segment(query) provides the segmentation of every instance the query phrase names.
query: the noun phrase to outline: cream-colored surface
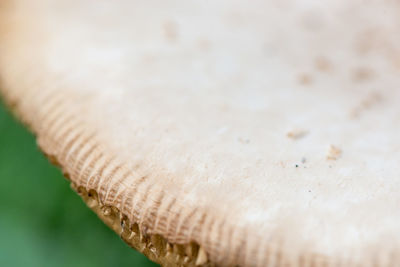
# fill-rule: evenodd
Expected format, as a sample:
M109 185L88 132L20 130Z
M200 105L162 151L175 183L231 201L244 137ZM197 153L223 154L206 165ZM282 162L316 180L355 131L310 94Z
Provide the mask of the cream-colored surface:
M0 76L4 95L38 136L39 144L46 153L57 159L76 185L96 190L104 204L115 206L150 233L160 234L173 243L198 242L211 261L222 265L263 266L320 266L327 264L334 266L400 266L400 4L396 1L350 1L346 0L314 1L186 1L2 0L0 7Z

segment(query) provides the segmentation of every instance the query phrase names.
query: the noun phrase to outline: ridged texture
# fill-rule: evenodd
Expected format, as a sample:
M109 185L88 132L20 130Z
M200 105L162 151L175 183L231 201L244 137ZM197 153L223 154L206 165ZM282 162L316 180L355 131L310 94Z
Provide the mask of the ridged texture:
M211 25L216 27L216 52L206 54L208 43L190 36L195 30L189 29L181 47L175 49L152 36L158 15L148 21L138 11L132 16L128 11L135 5L129 1L102 4L112 6L106 13L96 1L40 1L8 0L0 3L0 89L6 102L37 137L39 146L51 161L60 166L65 175L91 208L127 242L154 260L166 265L197 265L293 267L351 266L382 267L400 266L400 244L397 224L399 196L394 190L399 184L397 162L385 160L398 154L399 113L395 103L399 99L398 35L398 29L387 26L381 18L376 20L377 27L384 32L370 61L374 67L383 66L378 81L370 83L368 89L380 86L379 93L387 104L377 108L359 82L350 81L346 75L318 76L322 83L304 90L304 85L310 83L308 76L301 76L300 83L290 84L291 76L309 65L308 60L314 49L331 55L338 50L330 40L351 39L358 27L347 30L347 24L353 26L352 14L364 3L329 2L343 21L326 19L326 29L320 40L308 32L291 30L291 16L303 14L299 5L280 9L281 1L257 2L269 17L243 0L232 5L235 19L227 18L233 34L221 26L225 12L231 8L231 3L222 1L213 8L201 6L202 17L210 11L211 27L205 25L206 19L196 20L197 4L177 1L183 8L182 18L198 25L206 33L212 34ZM303 143L286 138L286 129L299 122L317 133ZM357 114L366 113L369 119L355 121L347 116L347 112L361 96L368 99L357 106ZM320 151L332 141L347 145L343 153L336 152L334 159ZM370 140L380 140L384 133L393 146L375 146ZM276 34L273 22L280 22L287 9L291 12ZM297 162L304 154L311 160L309 169ZM361 14L367 15L381 4L373 2ZM231 58L238 58L237 73L232 68ZM348 55L337 55L337 62L347 62ZM376 162L377 157L384 170L364 162ZM269 57L263 60L259 58L266 46ZM357 71L357 79L365 79L366 71ZM389 11L391 22L396 21L395 11ZM277 37L268 44L263 35ZM151 26L142 33L140 27L148 22ZM255 44L259 50L242 48ZM287 40L279 35L291 31ZM394 9L399 7L397 3L386 3ZM274 63L276 53L282 60ZM134 29L126 30L125 25L133 25ZM169 31L168 42L175 38ZM263 32L267 25L272 34ZM357 141L362 138L366 140L361 146ZM148 12L153 7L142 4ZM150 65L162 58L158 66ZM163 7L174 13L173 7ZM276 21L264 21L272 16ZM248 14L241 9L249 7Z
M122 163L116 163L115 157L108 156L102 151L93 134L86 135L77 116L68 116L68 112L58 99L58 94L45 97L41 111L44 116L38 115L39 110L25 110L21 102L10 96L4 91L5 100L9 103L12 109L23 118L21 114L34 112L38 125L28 119L23 120L38 137L38 145L54 165L61 167L66 177L71 181L73 186L91 208L114 230L130 245L145 254L151 259L165 266L177 266L181 265L190 266L210 266L215 265L206 257L203 262L197 262L199 245L187 242L188 236L183 236L188 224L197 229L188 235L190 240L196 240L196 236L200 236L200 227L203 227L203 215L200 220L192 219L194 214L198 214L195 210L187 216L182 216L181 208L175 198L166 198L164 192L152 185L146 184L146 177L134 177L135 171L128 168ZM152 241L150 236L171 231L175 237L169 239L173 246L182 244L180 251L176 249L168 251L166 238L159 235L158 239L164 241ZM143 235L147 237L133 240L133 235ZM185 249L190 249L195 245L193 253L186 253ZM108 206L110 210L115 208L117 213L108 211ZM58 114L56 119L52 116L45 115ZM29 90L25 90L24 94L30 94ZM155 250L151 250L152 246L156 246ZM170 214L167 218L164 214ZM122 231L125 227L127 232ZM46 132L41 133L40 129ZM47 95L42 91L43 95Z

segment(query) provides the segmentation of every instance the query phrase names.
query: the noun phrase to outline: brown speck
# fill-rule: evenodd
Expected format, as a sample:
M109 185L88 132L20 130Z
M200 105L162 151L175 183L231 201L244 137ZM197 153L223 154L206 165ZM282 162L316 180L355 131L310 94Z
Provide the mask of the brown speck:
M178 37L178 28L176 23L172 21L166 21L163 26L164 30L164 32L165 36L168 41L173 42L177 41Z
M363 82L372 79L374 75L374 73L372 69L365 67L360 67L356 69L355 69L352 74L352 79L357 82Z
M288 137L295 140L298 139L305 137L308 133L306 130L299 129L295 129L287 133L287 137Z
M327 157L328 160L336 160L341 157L342 153L342 150L339 148L333 145L330 145L330 146Z
M298 78L298 82L302 85L308 85L312 84L313 81L311 75L306 73L302 73L304 74L300 74Z
M372 92L366 96L355 108L351 110L350 115L351 118L357 118L361 115L363 111L370 109L375 105L382 101L383 99L382 95L378 92Z
M321 56L316 58L314 64L316 69L323 72L327 72L327 71L331 70L332 66L331 62L326 58Z
M380 33L380 29L376 28L370 28L365 30L360 33L357 40L355 44L355 49L357 53L361 56L363 56L367 54L371 51L379 44L379 40L382 40L382 37Z

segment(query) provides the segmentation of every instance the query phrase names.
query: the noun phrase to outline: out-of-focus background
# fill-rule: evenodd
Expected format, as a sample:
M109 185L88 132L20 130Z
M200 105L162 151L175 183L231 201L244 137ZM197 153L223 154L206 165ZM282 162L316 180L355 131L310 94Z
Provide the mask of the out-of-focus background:
M35 138L19 123L13 118L0 100L0 266L9 267L20 266L29 267L38 266L42 267L67 266L94 266L98 267L107 266L141 266L151 267L159 266L150 261L144 256L129 247L94 214L71 188L58 169L51 165L37 148Z

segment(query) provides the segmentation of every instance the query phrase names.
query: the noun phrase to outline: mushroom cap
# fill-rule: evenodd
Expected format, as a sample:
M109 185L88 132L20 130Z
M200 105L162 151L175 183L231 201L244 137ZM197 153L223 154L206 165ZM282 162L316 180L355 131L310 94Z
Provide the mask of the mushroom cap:
M59 166L90 207L128 243L163 265L281 266L400 266L400 108L400 5L398 1L357 0L299 1L235 1L87 0L2 0L0 4L0 89L4 98L17 115L36 134L39 146L48 157Z

